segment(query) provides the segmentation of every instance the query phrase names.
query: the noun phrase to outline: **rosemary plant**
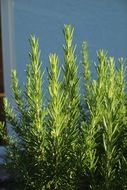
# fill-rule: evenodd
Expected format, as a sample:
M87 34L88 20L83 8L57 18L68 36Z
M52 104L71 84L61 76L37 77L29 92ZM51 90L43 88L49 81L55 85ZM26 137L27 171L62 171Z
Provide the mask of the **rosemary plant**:
M81 77L78 77L78 70L77 59L75 53L75 47L73 44L73 35L74 29L69 25L65 25L64 32L65 44L63 48L64 54L64 64L60 68L58 55L54 54L49 54L49 62L50 66L47 73L49 82L47 86L49 97L44 96L43 82L44 78L41 66L39 45L38 40L32 35L30 39L31 52L29 54L30 62L27 66L26 73L26 83L22 90L18 80L16 69L12 71L12 89L14 102L13 107L5 97L4 101L4 111L6 115L6 121L8 125L12 130L13 134L6 134L4 123L0 123L0 138L4 138L8 145L6 147L5 166L10 169L11 175L15 179L16 185L16 189L37 190L79 190L90 189L94 190L99 189L106 190L127 189L127 107L125 62L123 58L119 59L119 65L117 66L115 59L111 57L103 50L99 50L97 54L98 62L95 66L96 70L96 80L92 80L91 63L89 56L87 43L84 42L82 48L82 61L84 85L84 94L80 94L80 87L79 82ZM49 103L46 105L44 104L45 100ZM83 96L83 105L81 102Z
M64 106L64 113L66 116L66 133L67 137L66 142L68 149L68 154L69 164L71 168L70 172L69 177L71 180L70 184L71 182L75 187L75 177L80 174L79 167L80 169L80 163L78 162L80 159L80 154L79 149L81 148L79 142L80 129L80 99L79 86L78 69L78 65L77 67L75 52L76 46L73 45L73 36L74 28L71 27L71 25L65 25L64 31L65 45L63 46L64 52L64 61L63 70L64 74L63 85L64 95L66 98L66 103Z

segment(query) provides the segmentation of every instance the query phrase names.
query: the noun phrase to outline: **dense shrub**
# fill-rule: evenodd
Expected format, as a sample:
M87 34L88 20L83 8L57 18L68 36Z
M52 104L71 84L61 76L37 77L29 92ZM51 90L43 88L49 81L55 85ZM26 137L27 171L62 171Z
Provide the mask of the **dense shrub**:
M9 104L8 100L4 98L4 108L6 115L6 119L14 133L10 136L6 136L3 123L1 126L1 135L8 143L6 150L5 165L13 171L14 179L21 185L21 189L52 190L80 190L88 189L117 190L127 189L127 121L126 88L124 58L119 59L117 66L113 57L109 57L104 50L100 50L97 54L98 62L95 66L96 70L96 80L92 80L91 66L91 62L89 58L87 43L84 42L82 48L82 59L83 77L78 76L78 67L75 52L75 47L73 44L73 29L70 25L66 25L64 29L65 44L63 48L64 52L64 63L60 68L59 63L59 57L55 54L49 54L49 60L50 66L48 70L48 78L49 82L48 87L49 97L45 97L45 90L43 86L44 73L42 73L38 40L32 35L30 39L31 51L29 55L31 63L27 65L26 74L27 78L24 90L20 88L16 70L12 70L12 84L13 96L15 104L13 107ZM84 85L84 94L80 94L80 85L79 83L81 78ZM45 106L45 99L47 99L49 105Z

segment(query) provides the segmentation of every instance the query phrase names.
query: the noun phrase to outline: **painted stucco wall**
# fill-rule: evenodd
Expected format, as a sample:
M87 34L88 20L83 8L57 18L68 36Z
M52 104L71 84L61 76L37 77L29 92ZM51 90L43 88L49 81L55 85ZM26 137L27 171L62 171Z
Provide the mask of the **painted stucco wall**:
M81 59L80 54L81 49L81 45L84 40L88 42L92 59L94 59L96 55L96 49L103 48L108 50L110 56L120 57L122 56L127 57L127 1L125 0L66 0L62 1L58 0L35 0L13 0L14 2L13 6L14 10L14 28L15 36L16 58L16 63L19 74L20 79L24 81L24 71L26 63L28 63L28 39L31 33L39 37L41 50L42 50L42 58L44 67L48 65L48 54L51 52L55 52L59 54L62 62L62 44L64 43L62 31L64 24L71 23L75 29L74 38L77 45L78 61L82 60Z

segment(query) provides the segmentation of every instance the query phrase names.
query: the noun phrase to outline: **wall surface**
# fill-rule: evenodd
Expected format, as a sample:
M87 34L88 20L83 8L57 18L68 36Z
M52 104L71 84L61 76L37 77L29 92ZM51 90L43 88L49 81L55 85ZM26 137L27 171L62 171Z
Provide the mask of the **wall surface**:
M84 40L88 42L92 59L95 59L97 49L103 48L107 50L111 56L120 57L127 57L127 0L72 0L70 1L66 0L62 1L58 0L22 0L13 0L14 20L14 33L15 37L16 57L16 63L19 73L20 81L24 80L24 74L25 66L28 62L28 39L30 34L34 34L39 37L41 50L42 50L42 58L44 67L48 65L48 54L51 52L55 52L59 54L62 62L63 61L62 52L62 46L64 42L62 30L65 24L69 23L73 25L75 29L74 38L77 45L78 61L82 60L81 59L80 54L81 49L81 45Z

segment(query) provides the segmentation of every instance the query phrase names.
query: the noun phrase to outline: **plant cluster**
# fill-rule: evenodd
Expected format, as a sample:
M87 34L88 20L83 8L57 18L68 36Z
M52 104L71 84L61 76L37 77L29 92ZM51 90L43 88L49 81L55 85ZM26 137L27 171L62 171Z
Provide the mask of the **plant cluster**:
M98 62L95 66L96 70L96 79L93 81L91 70L91 62L89 57L87 44L85 41L82 46L82 59L83 77L78 77L78 67L75 52L75 47L73 44L73 33L74 29L69 25L65 25L64 32L65 44L63 48L64 54L64 64L60 67L58 55L54 54L49 54L49 62L50 66L48 70L48 88L49 97L45 97L45 90L43 86L44 73L42 73L42 64L40 60L40 53L38 41L33 35L30 39L31 52L29 55L31 63L27 65L26 74L26 83L23 91L20 87L16 70L12 70L12 84L13 96L15 104L11 106L6 97L4 100L4 109L6 116L6 121L13 130L13 135L6 135L4 128L4 124L0 124L0 135L7 141L5 161L6 167L10 168L16 181L21 185L21 189L40 190L94 190L98 189L106 190L127 189L127 107L126 92L125 69L124 59L122 57L118 62L119 66L117 66L113 57L109 57L104 50L99 50L97 54ZM80 78L84 86L84 94L80 94ZM48 105L44 105L47 98Z

